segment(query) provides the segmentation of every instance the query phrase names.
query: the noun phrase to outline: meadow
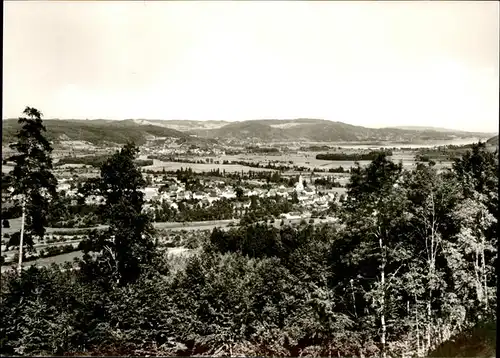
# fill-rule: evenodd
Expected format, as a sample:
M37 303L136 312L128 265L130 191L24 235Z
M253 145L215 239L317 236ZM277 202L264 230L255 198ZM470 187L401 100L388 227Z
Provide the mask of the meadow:
M167 171L173 171L190 168L196 172L207 172L214 169L224 170L227 172L247 172L251 170L254 171L272 171L271 169L259 168L253 168L246 166L241 165L219 164L209 164L187 163L172 162L166 161L162 161L154 159L153 165L142 167L142 169L146 170L150 170L159 171L164 169Z
M279 162L290 165L294 165L311 169L326 169L342 167L346 169L356 166L356 161L348 160L322 160L316 159L316 155L320 153L324 153L324 151L319 152L300 152L288 154L276 155L268 155L246 154L222 156L215 158L219 160L238 161L244 161L265 164L269 162ZM414 166L416 163L414 150L395 150L390 158L397 163L401 160L404 167L408 168ZM451 161L444 161L440 163L436 163L438 169L446 167L451 167ZM357 162L362 166L366 166L369 165L371 161L365 160ZM357 151L347 149L341 151L344 153L353 153Z

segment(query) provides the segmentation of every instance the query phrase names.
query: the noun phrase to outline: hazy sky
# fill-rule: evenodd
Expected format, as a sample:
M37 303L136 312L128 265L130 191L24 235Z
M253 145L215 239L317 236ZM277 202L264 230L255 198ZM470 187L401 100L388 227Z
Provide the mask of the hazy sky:
M3 118L19 116L26 105L37 107L48 118L147 118L151 119L236 120L271 118L320 118L373 127L400 125L423 125L482 131L498 131L499 101L499 3L495 1L451 2L255 2L157 2L135 1L92 2L4 1Z

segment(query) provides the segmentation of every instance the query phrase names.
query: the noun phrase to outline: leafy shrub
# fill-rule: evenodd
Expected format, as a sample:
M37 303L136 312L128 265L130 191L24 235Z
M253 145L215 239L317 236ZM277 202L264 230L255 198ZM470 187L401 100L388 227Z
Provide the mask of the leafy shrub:
M7 245L10 246L19 246L20 242L20 231L13 233L10 237ZM32 236L25 232L23 236L23 246L26 245L30 246L33 245L33 241Z
M316 159L322 160L345 161L359 161L363 160L363 161L367 160L372 161L379 155L384 154L388 156L392 156L392 150L380 150L378 151L371 151L368 153L361 153L363 154L357 153L352 154L340 153L325 153L316 155Z
M2 215L1 213L2 218L7 219L13 219L21 217L22 213L22 207L19 205L13 205L7 208L2 208Z
M76 248L73 245L69 244L57 246L51 246L47 247L44 249L40 250L40 257L50 257L79 250L81 250L81 245L80 247L81 242Z

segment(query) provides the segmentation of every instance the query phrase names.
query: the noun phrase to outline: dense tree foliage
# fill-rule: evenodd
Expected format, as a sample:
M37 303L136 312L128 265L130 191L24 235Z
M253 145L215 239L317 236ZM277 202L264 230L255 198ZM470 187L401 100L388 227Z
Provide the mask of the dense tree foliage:
M339 182L334 179L334 177L328 176L329 177L325 177L319 178L314 180L314 184L317 186L321 186L325 188L326 189L330 189L336 187L342 187L342 186Z
M72 198L64 195L63 191L49 204L49 211L47 219L49 226L55 228L76 228L80 227L85 228L94 226L103 223L103 219L99 217L99 206L96 204L88 204L81 202L80 203Z
M154 246L152 237L153 231L149 215L143 212L144 194L139 190L145 186L145 181L134 163L138 150L133 144L127 144L104 163L101 168L101 176L88 184L87 192L104 196L104 203L101 207L100 214L109 224L109 229L104 232L93 232L84 247L85 254L82 269L90 277L112 278L119 283L126 283L136 280L144 268L152 262L154 254ZM98 252L97 256L89 255Z
M198 202L190 204L186 201L179 202L177 209L166 202L164 202L155 207L154 212L155 220L161 222L171 222L169 221L183 222L213 220L223 220L232 219L234 216L234 208L231 200L223 199L214 202L209 206L200 205Z
M69 164L78 164L89 165L95 167L100 168L104 163L110 156L105 154L103 155L91 155L78 157L74 156L69 156L58 159L57 166ZM153 160L135 160L135 164L139 166L147 166L153 164Z
M363 160L364 161L369 160L369 161L373 160L381 154L389 156L392 156L392 151L388 150L382 150L378 151L373 151L366 153L355 153L351 154L343 153L321 153L316 155L316 159L322 160L345 161L359 161Z

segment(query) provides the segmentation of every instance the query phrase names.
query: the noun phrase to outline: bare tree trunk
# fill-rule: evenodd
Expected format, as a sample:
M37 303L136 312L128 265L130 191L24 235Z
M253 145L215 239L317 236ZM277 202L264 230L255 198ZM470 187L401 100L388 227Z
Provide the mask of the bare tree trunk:
M382 262L380 266L381 274L381 297L380 301L381 305L381 331L382 331L381 335L382 357L386 358L386 333L385 310L385 256L383 242L381 235L379 241L380 248L382 252Z
M416 294L415 296L415 306L416 324L416 332L417 350L417 356L420 356L420 334L419 327L418 308L418 302Z
M357 312L355 298L353 283L353 279L350 280L350 281L352 293L353 304L355 317L357 318Z
M482 285L479 271L480 271L479 257L480 255L477 248L476 247L475 254L475 260L474 267L475 281L477 300L480 302L484 301L483 300L482 289Z
M431 312L432 290L433 271L432 268L433 264L432 261L432 255L431 258L429 264L429 270L430 284L427 302L427 322L426 343L426 352L429 352L431 344L431 321L432 317ZM433 243L434 245L433 235L431 235L431 256L433 251Z
M114 262L112 263L108 261L108 265L109 265L111 271L113 271L113 263L114 265L115 274L117 275L116 283L118 284L120 283L119 268L119 263L117 259L117 255L116 252L114 252L112 248L107 245L104 246L104 247L109 253ZM115 241L115 245L116 245L116 241L114 240Z
M485 309L488 310L489 306L488 299L487 280L487 276L485 258L485 239L483 235L482 240L482 269L484 288L484 297Z
M411 340L411 329L409 331L405 344L405 354L403 354L403 358L404 357L406 353L409 357L410 356L409 347L409 343ZM407 300L407 315L409 319L410 325L410 327L408 328L411 328L411 319L410 304L409 300Z
M22 271L23 249L24 240L24 234L25 214L25 199L23 196L22 203L22 208L21 229L20 235L19 250L19 254L18 269L19 275Z
M432 220L430 224L431 235L430 236L430 247L427 252L428 262L428 268L429 282L427 304L427 314L426 345L425 350L427 353L431 349L432 343L432 323L433 319L432 314L432 305L431 307L434 280L435 268L436 257L439 243L438 238L436 231L435 205L433 192L431 195L431 210Z
M432 319L431 312L431 300L432 296L430 291L427 304L427 315L428 319L426 333L426 352L429 352L431 347L431 317Z

